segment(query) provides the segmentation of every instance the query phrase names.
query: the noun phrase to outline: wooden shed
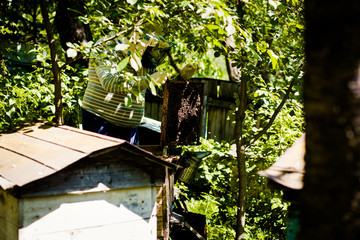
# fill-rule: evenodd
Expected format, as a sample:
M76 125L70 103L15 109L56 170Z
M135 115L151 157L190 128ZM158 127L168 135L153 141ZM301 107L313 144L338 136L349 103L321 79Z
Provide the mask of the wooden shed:
M168 225L167 221L168 211L167 202L164 196L169 196L164 184L167 180L169 170L176 169L174 165L144 150L125 141L66 126L56 126L46 123L40 123L35 125L26 127L14 133L0 134L0 240L13 240L17 239L28 240L107 239L137 239L141 240L150 239L163 239L162 233L168 231Z

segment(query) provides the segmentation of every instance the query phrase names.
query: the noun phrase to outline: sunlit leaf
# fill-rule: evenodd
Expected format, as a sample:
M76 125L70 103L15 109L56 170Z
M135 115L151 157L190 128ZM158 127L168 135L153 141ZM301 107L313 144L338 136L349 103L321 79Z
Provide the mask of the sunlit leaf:
M130 59L130 57L128 57L124 58L118 65L117 70L119 72L123 70L128 64Z
M270 49L268 50L267 51L267 52L271 59L272 67L272 68L276 70L277 69L279 68L279 57Z
M67 57L69 58L73 58L77 56L77 51L75 49L69 48L67 51Z
M115 51L122 51L126 50L129 46L128 44L117 44L115 47Z
M137 0L126 0L129 4L133 5L136 4Z
M127 95L124 99L125 106L128 107L132 105L132 100L131 96Z
M154 83L151 81L149 83L149 87L151 91L152 94L156 96L156 91Z
M131 66L136 72L139 71L140 68L137 62L134 58L135 57L130 57L130 64Z

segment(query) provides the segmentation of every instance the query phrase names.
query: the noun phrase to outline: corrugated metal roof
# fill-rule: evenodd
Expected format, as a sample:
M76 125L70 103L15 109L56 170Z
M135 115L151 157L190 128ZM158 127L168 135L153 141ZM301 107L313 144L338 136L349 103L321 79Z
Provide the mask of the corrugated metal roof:
M280 157L272 166L267 169L263 171L259 171L260 175L268 178L277 183L289 188L299 190L303 188L303 179L305 164L304 155L305 157L305 133L300 138L296 140L292 146L286 150L284 154L280 156Z
M172 168L175 166L154 156L150 153L135 146L130 144L124 140L106 136L66 126L58 126L48 123L38 123L34 125L26 127L14 133L6 133L0 134L0 185L4 190L16 186L22 186L33 181L46 177L64 168L85 157L102 150L112 148L121 145L122 149L144 157L144 160L151 161L163 166Z

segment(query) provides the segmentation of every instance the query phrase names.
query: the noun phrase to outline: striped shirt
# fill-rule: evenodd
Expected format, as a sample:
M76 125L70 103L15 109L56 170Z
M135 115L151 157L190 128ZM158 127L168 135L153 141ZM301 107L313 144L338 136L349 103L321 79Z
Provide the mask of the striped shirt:
M131 89L139 90L138 81L134 80L134 78L137 74L129 63L124 72L117 72L117 65L125 56L113 50L118 42L114 40L106 44L106 49L101 53L107 57L103 59L99 56L91 60L88 71L88 85L83 98L82 107L86 110L116 125L123 127L135 127L141 124L144 113L144 101L136 101L132 95L131 105L126 104L126 99L131 91ZM155 69L150 69L142 68L142 75L150 74ZM132 78L123 73L126 72L135 76ZM138 80L146 76L137 76ZM140 93L144 98L144 91Z
M144 91L140 91L140 80L147 78L155 71L156 65L143 66L140 62L142 58L146 59L146 48L150 46L156 49L166 49L171 46L157 37L149 35L143 37L136 33L129 39L121 37L116 38L101 45L102 47L91 58L88 73L88 85L83 98L82 107L86 110L116 125L123 127L135 127L141 124L144 114ZM129 61L125 68L121 67L121 71L118 71L119 63L127 57ZM157 58L149 61L163 59L160 54ZM129 95L132 100L130 104L128 103ZM148 61L143 62L148 64ZM102 41L101 38L98 42Z

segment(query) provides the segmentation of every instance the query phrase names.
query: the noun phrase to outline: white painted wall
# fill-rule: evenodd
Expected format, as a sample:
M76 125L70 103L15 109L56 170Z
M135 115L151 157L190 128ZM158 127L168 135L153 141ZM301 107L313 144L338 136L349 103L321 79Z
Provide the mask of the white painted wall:
M19 239L22 240L88 240L111 240L115 239L134 240L156 240L156 187L145 187L141 188L114 190L102 192L86 192L74 194L21 199L19 205L19 220L21 228L19 231Z

